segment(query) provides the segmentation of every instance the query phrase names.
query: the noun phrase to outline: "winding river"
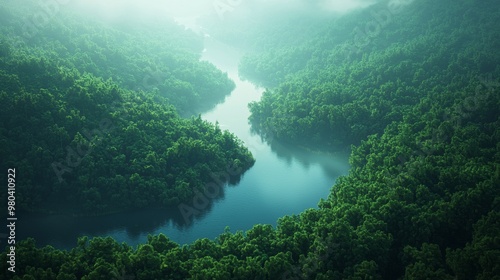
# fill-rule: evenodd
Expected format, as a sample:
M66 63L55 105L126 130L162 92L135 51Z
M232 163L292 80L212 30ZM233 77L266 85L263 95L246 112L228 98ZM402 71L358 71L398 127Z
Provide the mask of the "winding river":
M16 230L18 239L34 237L39 245L50 245L62 249L68 249L76 246L77 238L81 236L111 236L119 242L124 242L133 246L147 241L148 234L164 233L172 240L180 244L186 244L200 238L216 238L228 225L232 232L239 230L246 231L257 223L276 225L277 220L284 215L298 214L306 209L316 207L319 200L327 197L330 189L338 177L348 173L348 152L329 155L310 152L287 146L274 141L266 142L261 140L260 136L252 133L247 120L249 115L247 104L260 99L263 89L239 78L237 73L238 51L207 37L205 50L202 59L209 61L228 74L236 84L236 89L224 101L211 110L202 114L202 118L211 122L218 121L221 129L227 129L243 140L256 159L255 165L243 175L237 185L225 186L223 196L215 201L198 217L191 224L185 224L177 208L169 210L141 210L99 217L80 217L36 215L19 216L18 225Z

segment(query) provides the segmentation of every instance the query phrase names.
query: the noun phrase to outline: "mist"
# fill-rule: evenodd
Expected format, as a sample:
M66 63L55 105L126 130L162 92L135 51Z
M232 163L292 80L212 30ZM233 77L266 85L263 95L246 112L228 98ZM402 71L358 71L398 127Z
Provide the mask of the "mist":
M380 1L374 0L314 0L310 1L304 0L294 0L290 1L282 0L253 0L249 1L235 0L194 0L189 2L178 0L148 0L144 1L132 0L126 0L122 1L118 0L101 1L95 0L79 0L66 4L83 13L87 13L108 21L120 21L127 18L151 19L150 18L160 19L165 17L179 19L184 22L188 19L192 19L209 16L216 16L220 19L224 19L230 13L252 17L261 14L272 14L275 16L284 16L284 13L293 13L297 12L306 13L329 13L335 15L343 15L361 9L368 7Z
M499 248L500 154L500 51L500 1L496 0L187 0L0 0L0 154L4 186L0 196L9 217L0 238L6 244L0 257L6 279L355 279L362 277L372 279L494 279L500 270Z

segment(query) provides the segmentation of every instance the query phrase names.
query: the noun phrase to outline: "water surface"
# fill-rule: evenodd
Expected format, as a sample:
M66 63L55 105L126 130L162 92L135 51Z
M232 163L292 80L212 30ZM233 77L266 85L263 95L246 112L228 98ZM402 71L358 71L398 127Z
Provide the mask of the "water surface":
M148 234L164 233L172 240L181 244L190 243L199 238L216 238L228 225L233 233L237 230L246 231L256 224L269 224L276 225L276 221L284 215L297 214L309 208L315 208L320 198L326 198L332 185L339 176L348 174L348 152L331 155L309 152L272 141L271 145L252 133L248 121L249 111L246 105L250 102L259 100L263 90L249 82L240 80L237 74L237 65L240 54L235 50L207 37L205 50L202 59L210 61L220 69L226 72L236 84L236 89L223 102L208 112L202 113L202 118L211 122L218 122L221 128L229 130L242 140L256 158L256 164L245 173L237 184L224 187L222 195L202 210L202 215L196 217L192 223L187 224L177 207L167 210L140 210L98 217L70 217L62 215L19 215L17 234L19 239L34 237L39 245L51 245L58 248L68 249L75 246L77 238L84 235L91 236L111 236L119 242L125 242L133 246L146 242Z

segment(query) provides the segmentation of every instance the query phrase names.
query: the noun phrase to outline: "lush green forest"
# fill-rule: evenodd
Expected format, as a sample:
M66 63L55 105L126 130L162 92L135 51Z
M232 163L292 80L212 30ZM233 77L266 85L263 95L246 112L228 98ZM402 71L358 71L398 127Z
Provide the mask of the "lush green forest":
M246 78L269 86L260 101L250 104L253 127L264 136L322 151L330 151L339 146L352 144L350 172L335 183L328 198L320 200L319 207L279 219L276 226L257 225L245 232L223 231L216 240L202 239L181 247L162 234L149 237L148 242L135 248L108 238L79 238L77 247L69 251L37 246L31 238L16 245L17 270L14 279L483 279L500 279L500 50L500 4L495 1L440 1L420 0L395 11L384 1L371 9L389 15L384 22L375 20L374 13L364 10L348 17L326 21L321 31L316 23L310 25L312 38L294 46L272 48L249 55L241 61L240 74ZM21 152L29 156L22 169L38 173L31 178L46 178L38 166L49 166L53 160L66 157L66 146L89 140L93 151L58 185L57 192L73 187L79 188L86 199L96 199L97 195L88 192L89 178L112 172L116 177L102 176L111 189L127 179L118 174L131 174L128 182L152 192L155 199L171 196L156 194L159 178L183 186L203 183L203 170L223 166L229 160L244 170L253 164L251 156L232 135L199 119L180 119L168 103L147 92L132 92L93 73L81 73L75 67L53 65L52 60L32 57L25 51L13 50L4 39L2 46L2 121L2 150L9 149L2 158ZM113 128L105 135L86 140L83 128L96 129L101 125ZM379 23L379 30L364 37L358 34L371 22ZM148 178L133 177L137 169ZM0 260L5 267L8 259L5 252ZM115 100L119 101L114 109L105 108ZM114 192L106 193L106 202L113 198ZM13 99L7 91L19 93ZM104 146L117 148L104 152ZM104 153L110 159L96 158ZM281 32L271 36L279 40ZM29 133L20 127L31 127ZM136 145L123 145L129 140ZM25 199L26 204L37 201Z
M22 9L13 3L14 8L7 10L8 5L0 10L1 33L15 46L22 48L27 47L30 55L52 61L56 65L78 70L81 73L90 73L105 80L110 79L123 88L131 90L140 90L164 97L175 107L182 116L197 115L201 110L210 108L224 99L234 88L234 83L223 73L212 65L206 62L199 61L203 47L203 38L165 18L145 21L141 18L131 18L118 22L102 22L90 16L82 16L71 10L59 13L50 20L50 24L35 24L24 19L21 15L36 15L36 10Z
M282 140L315 148L358 143L369 135L382 132L387 125L395 121L401 121L404 116L425 97L433 98L447 93L455 95L453 99L467 98L466 93L474 94L481 78L500 76L498 65L498 41L495 37L500 31L498 9L486 9L491 3L466 2L449 6L443 4L426 10L427 1L414 2L415 9L407 9L395 14L382 3L371 11L362 12L357 16L368 19L364 24L352 19L345 21L337 20L324 29L324 34L341 34L337 36L320 36L301 45L272 49L265 53L246 57L242 60L240 70L242 75L252 80L257 80L266 85L278 85L266 92L260 102L251 104L252 118L256 129ZM452 100L448 100L446 106L452 107ZM374 30L366 33L365 26Z
M71 211L78 215L93 215L145 207L160 207L175 206L184 201L190 201L217 177L218 183L234 180L252 165L254 160L250 153L234 135L196 117L181 119L175 108L191 105L193 110L199 102L213 98L206 91L214 95L229 93L233 83L211 64L198 62L195 53L179 52L178 47L165 45L154 55L171 52L171 59L179 61L170 65L175 73L153 90L132 90L133 83L141 85L142 71L148 64L162 66L146 55L153 50L146 49L135 54L144 58L127 57L137 47L136 40L144 42L143 38L139 38L86 21L70 20L73 28L57 24L21 44L14 44L7 27L17 27L15 13L1 19L7 21L0 38L0 101L2 105L0 133L2 166L15 166L19 171L21 188L17 192L17 209L26 211L65 212ZM111 46L100 47L98 43L122 40L122 52ZM186 44L193 40L188 32ZM73 51L62 51L72 45ZM2 199L6 199L6 192L1 192ZM111 51L122 58L112 57ZM2 14L7 15L8 11L3 9ZM128 75L139 79L127 79ZM88 47L90 52L79 48ZM195 88L204 88L197 93ZM173 39L180 39L179 33ZM92 59L89 53L98 57Z

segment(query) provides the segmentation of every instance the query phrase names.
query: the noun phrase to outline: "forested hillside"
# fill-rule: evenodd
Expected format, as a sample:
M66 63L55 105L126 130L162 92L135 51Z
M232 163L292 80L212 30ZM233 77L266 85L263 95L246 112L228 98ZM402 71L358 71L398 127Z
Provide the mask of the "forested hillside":
M13 279L380 279L500 279L500 53L500 24L500 4L496 1L439 1L422 0L412 2L393 15L375 36L369 36L364 44L355 44L356 27L363 27L374 18L362 11L354 18L326 26L323 33L301 45L274 49L248 57L242 61L240 72L248 78L275 85L267 90L260 101L250 105L254 125L263 135L272 134L275 139L330 152L335 146L353 144L350 160L351 170L332 187L329 197L320 201L317 209L308 209L300 214L281 218L276 225L257 225L245 232L224 231L216 240L201 239L191 244L180 246L164 235L150 236L147 243L134 248L109 238L80 238L76 247L70 251L58 250L51 247L38 248L32 238L17 245L16 253L20 266ZM86 88L95 86L88 79L98 80L105 92L112 92L115 86L92 76L75 74L66 88ZM13 67L4 67L2 80L8 87L21 92L30 90ZM71 98L84 98L85 90L68 99L51 98L52 89L37 91L46 98L29 97L34 101L71 104ZM250 155L232 139L235 154L245 166L251 165ZM208 125L197 119L186 121L172 116L179 126L193 125L201 129ZM155 105L173 116L167 105L149 104L147 112L157 112ZM121 89L116 89L127 101L140 96ZM81 116L64 113L67 122L81 120ZM123 133L139 133L149 125L145 123L138 130L124 128ZM17 110L17 115L37 112L28 106L26 111ZM134 110L129 114L142 116L146 111ZM6 267L7 256L3 253L0 262ZM215 127L209 126L213 134L222 134ZM12 101L3 99L1 103L11 107ZM387 2L373 8L387 9ZM97 118L89 128L98 127ZM54 134L52 140L57 143L59 134Z
M498 9L488 9L494 2L461 1L455 5L430 4L425 1L416 1L409 8L395 14L384 2L376 7L345 20L341 19L334 21L318 37L303 44L270 50L264 53L244 58L241 63L240 71L243 76L266 84L278 86L267 91L260 102L251 104L252 119L256 129L284 141L316 148L321 147L326 148L341 144L357 144L371 134L382 133L384 128L393 121L401 121L404 115L423 98L449 93L455 96L465 88L473 95L478 79L493 75L497 79L500 75L498 67L499 56L496 51L500 46L495 34L500 33Z
M168 77L176 86L163 82L154 91L142 90L132 91L133 85L141 85L142 71L149 64L161 67L146 50L132 40L133 36L93 23L68 20L75 26L52 25L29 41L15 45L8 28L16 28L16 18L11 17L8 25L3 26L0 38L0 101L2 105L0 133L2 166L17 168L22 187L17 192L17 210L72 213L76 215L97 215L129 209L175 206L184 201L192 201L197 192L204 190L205 184L214 181L214 174L225 174L229 168L236 171L229 175L237 177L252 165L254 160L250 153L234 135L196 117L181 119L172 103L181 108L195 108L198 102L211 99L213 95L229 93L232 82L211 64L198 62L195 54L179 51L179 47L164 46L153 54L162 56L162 50L170 53L177 64L168 65L178 77ZM110 45L104 48L99 46L109 44L109 40L126 40L121 52ZM194 88L202 88L204 92L195 92ZM227 180L227 176L221 176L220 182ZM6 192L0 194L4 200ZM132 51L137 53L128 58Z
M203 38L165 18L148 20L129 18L126 22L112 23L103 22L91 17L84 17L70 10L59 13L46 24L38 26L28 19L30 15L36 15L36 9L20 9L13 3L14 8L0 7L1 23L0 31L13 46L27 47L30 55L50 60L57 65L76 69L81 73L91 73L106 80L110 78L121 87L131 90L140 90L164 97L175 107L182 116L190 116L212 107L223 100L234 88L234 83L222 72L209 63L199 61L203 47Z

